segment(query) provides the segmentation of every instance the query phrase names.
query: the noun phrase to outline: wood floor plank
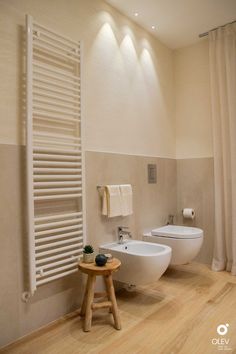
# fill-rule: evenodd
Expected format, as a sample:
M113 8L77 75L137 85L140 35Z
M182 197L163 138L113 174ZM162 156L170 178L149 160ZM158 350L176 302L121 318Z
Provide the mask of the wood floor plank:
M112 325L112 316L105 310L94 311L91 332L85 333L82 329L82 320L77 314L45 330L40 331L19 342L4 349L0 352L6 354L100 354L104 353L121 354L211 354L219 352L218 345L212 344L212 339L222 337L217 334L216 329L219 324L229 324L228 332L225 338L230 340L226 351L221 350L220 353L236 353L236 278L225 272L216 273L211 271L208 266L196 263L183 266L179 266L168 270L159 281L148 286L138 288L133 292L128 292L123 289L117 292L117 300L122 323L122 331L116 331Z

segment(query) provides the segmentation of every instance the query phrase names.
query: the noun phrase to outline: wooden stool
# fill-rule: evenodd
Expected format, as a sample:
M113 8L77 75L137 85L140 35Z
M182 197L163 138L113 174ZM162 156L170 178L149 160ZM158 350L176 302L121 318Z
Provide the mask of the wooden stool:
M113 261L108 263L104 266L98 266L94 263L89 263L79 262L78 268L84 273L88 275L85 293L84 296L80 312L81 317L85 315L84 324L84 331L86 332L91 330L92 310L97 309L108 307L112 313L114 318L115 328L120 331L121 325L116 299L113 283L112 277L112 273L118 270L121 264L121 263L118 259L114 258ZM103 276L105 281L106 287L107 292L101 293L94 293L94 289L96 278L96 276ZM97 303L93 303L94 297L104 297L108 297L108 301L105 301Z

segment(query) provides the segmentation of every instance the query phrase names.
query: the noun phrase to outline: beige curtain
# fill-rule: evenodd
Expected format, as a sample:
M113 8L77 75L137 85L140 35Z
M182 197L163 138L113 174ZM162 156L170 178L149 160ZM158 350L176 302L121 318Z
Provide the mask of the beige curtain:
M213 31L209 33L210 74L211 84L212 117L213 123L214 160L215 188L215 233L214 256L212 264L212 269L216 271L227 270L236 276L236 22Z

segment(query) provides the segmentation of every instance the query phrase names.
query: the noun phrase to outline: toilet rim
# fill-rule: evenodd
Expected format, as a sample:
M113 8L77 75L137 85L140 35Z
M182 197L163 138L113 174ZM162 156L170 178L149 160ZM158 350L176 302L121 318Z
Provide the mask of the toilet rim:
M182 236L178 235L179 236L173 235L160 235L152 234L153 233L149 234L153 237L157 237L165 239L169 239L182 240L191 240L196 239L203 238L203 235L191 235L193 236L187 235L180 235Z
M188 239L192 239L203 238L204 233L202 229L194 227L190 227L175 225L167 225L157 228L151 230L151 235L153 236L171 239L183 239L187 240Z

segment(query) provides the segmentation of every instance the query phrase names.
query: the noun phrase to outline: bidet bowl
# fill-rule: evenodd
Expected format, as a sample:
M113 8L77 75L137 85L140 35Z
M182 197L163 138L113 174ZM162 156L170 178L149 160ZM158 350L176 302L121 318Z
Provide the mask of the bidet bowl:
M135 240L129 240L131 241L126 241L122 244L114 243L108 243L100 246L100 252L106 253L110 253L121 261L121 266L119 271L113 274L113 278L118 281L128 284L137 285L144 285L158 280L168 267L171 257L171 249L169 246L153 243Z

